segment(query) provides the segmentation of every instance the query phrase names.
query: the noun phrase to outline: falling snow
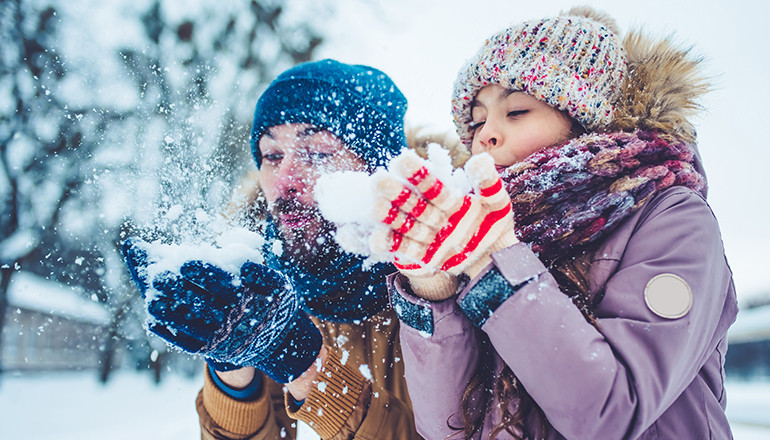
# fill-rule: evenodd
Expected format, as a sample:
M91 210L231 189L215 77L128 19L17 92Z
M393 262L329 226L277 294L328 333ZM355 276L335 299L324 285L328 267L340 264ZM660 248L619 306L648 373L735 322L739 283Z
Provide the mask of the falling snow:
M363 364L359 366L359 370L364 377L368 380L372 380L372 375L368 365L367 364Z

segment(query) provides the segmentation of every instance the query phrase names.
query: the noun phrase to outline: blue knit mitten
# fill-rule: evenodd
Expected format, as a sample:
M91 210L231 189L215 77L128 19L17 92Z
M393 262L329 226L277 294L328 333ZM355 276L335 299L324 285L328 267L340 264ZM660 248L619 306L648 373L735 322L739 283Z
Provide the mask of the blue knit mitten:
M235 276L214 265L194 260L184 262L178 273L166 271L149 278L147 268L151 259L147 252L147 243L130 239L123 244L123 254L132 277L146 299L148 318L148 330L187 352L204 356L216 369L224 370L246 366L254 366L279 383L287 383L296 378L311 366L320 351L322 340L319 330L299 307L297 296L289 280L282 274L266 266L247 261L240 267L240 276Z

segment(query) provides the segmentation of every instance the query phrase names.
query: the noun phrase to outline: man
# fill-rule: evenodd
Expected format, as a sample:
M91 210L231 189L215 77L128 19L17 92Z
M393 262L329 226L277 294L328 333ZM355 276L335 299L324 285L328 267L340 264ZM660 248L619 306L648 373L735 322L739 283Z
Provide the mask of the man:
M312 190L321 173L346 170L374 170L406 146L403 122L407 101L389 77L374 68L326 60L299 65L276 77L257 102L252 133L252 149L259 171L259 183L267 206L265 264L245 263L241 269L241 280L234 282L216 267L192 260L180 268L180 273L149 281L141 269L146 263L146 254L135 241L123 245L127 263L141 290L156 289L147 307L152 321L148 329L184 350L202 355L208 360L204 386L196 399L203 439L256 439L295 438L297 419L308 423L322 438L418 439L405 383L398 339L398 319L388 305L384 276L393 270L388 264L365 268L361 258L342 251L333 239L334 227L320 215Z

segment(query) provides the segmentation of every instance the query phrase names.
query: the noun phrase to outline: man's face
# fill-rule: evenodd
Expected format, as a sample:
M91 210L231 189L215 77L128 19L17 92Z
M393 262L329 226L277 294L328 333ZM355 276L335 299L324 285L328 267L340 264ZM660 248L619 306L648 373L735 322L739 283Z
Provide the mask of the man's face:
M363 171L367 169L365 162L348 148L334 135L309 124L287 124L272 127L266 131L259 141L259 147L262 157L260 180L268 206L283 239L283 251L300 263L310 263L336 249L332 235L335 226L322 217L313 195L316 182L321 174L339 171Z

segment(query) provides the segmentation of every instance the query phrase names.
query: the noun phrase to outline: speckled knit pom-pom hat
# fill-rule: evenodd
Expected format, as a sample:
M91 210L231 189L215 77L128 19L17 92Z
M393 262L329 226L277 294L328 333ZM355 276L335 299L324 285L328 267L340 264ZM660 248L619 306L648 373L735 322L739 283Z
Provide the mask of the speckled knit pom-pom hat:
M614 30L615 25L612 19L583 6L573 9L560 16L522 22L497 33L486 41L479 52L461 69L455 82L452 100L452 110L458 134L465 145L471 147L472 134L469 128L472 121L471 105L477 93L485 86L495 84L510 89L524 92L568 114L588 131L600 131L613 121L615 105L619 98L627 67L626 54Z

